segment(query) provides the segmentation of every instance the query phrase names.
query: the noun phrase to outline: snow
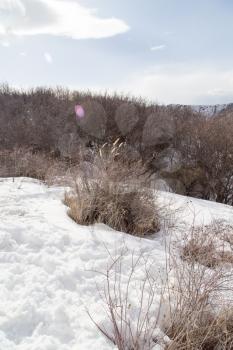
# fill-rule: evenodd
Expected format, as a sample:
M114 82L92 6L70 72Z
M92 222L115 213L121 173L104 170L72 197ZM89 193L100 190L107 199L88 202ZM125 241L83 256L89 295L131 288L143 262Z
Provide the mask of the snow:
M124 260L123 280L127 280L127 267L130 263L133 251L136 257L145 252L153 257L156 261L156 269L154 273L162 276L166 264L166 260L163 237L160 233L149 239L141 239L120 233L100 224L90 227L80 226L73 222L67 215L67 209L62 202L65 189L60 187L48 187L36 180L25 178L10 179L0 179L0 349L9 350L94 350L98 349L107 350L115 348L96 328L87 313L87 308L97 322L106 322L102 302L96 287L103 285L103 276L100 272L105 272L111 260L111 256L115 256L123 249L127 248ZM194 215L198 224L207 223L214 219L233 220L233 208L219 204L185 197L163 192L158 193L160 203L179 210L178 221L188 224L192 224ZM138 270L137 279L142 275L142 271ZM158 344L154 349L159 349Z
M232 106L230 105L232 104L218 104L216 105L192 105L191 108L197 112L203 113L205 116L210 117L215 115L221 112L228 107Z
M161 206L165 206L169 205L172 210L177 210L178 220L178 224L184 223L186 225L207 225L214 221L218 221L219 220L224 221L227 223L233 224L233 207L223 204L217 203L212 201L204 200L196 198L188 197L176 194L169 192L159 192L159 199Z

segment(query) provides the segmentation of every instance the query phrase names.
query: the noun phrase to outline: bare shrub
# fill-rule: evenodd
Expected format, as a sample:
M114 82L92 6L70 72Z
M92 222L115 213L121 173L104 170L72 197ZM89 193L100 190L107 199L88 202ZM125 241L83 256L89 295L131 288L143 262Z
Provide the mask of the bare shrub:
M169 149L174 149L180 156L177 170L168 171L163 169L161 176L169 180L174 191L179 191L188 195L214 200L227 204L233 205L233 143L232 139L233 127L231 109L227 109L211 118L205 116L186 106L163 106L149 103L140 98L130 98L126 96L104 94L100 95L87 92L70 91L62 88L48 89L42 87L25 91L10 88L8 85L0 85L0 130L1 150L5 149L37 147L43 152L57 152L62 157L67 157L72 161L77 161L77 156L79 145L97 141L100 146L119 137L140 154L149 169L154 173L159 171L157 159L165 159L163 152ZM81 120L76 119L74 113L74 106L78 103L83 105L86 111L86 117ZM132 157L128 153L128 158Z
M50 166L45 174L45 180L44 178L45 183L49 186L69 186L72 180L72 177L76 167L75 165L70 165L69 161L68 163L64 161L58 160L54 160Z
M19 149L0 151L0 176L5 177L30 177L42 180L48 179L48 175L51 168L56 166L54 165L59 162L50 155L45 153L39 152L35 152L31 149L26 148L17 148Z
M101 333L115 345L120 350L152 350L157 342L165 343L168 339L160 330L158 327L160 315L160 304L158 304L158 298L160 298L161 288L158 282L159 277L155 278L151 270L153 263L149 256L142 253L136 254L130 252L130 262L127 262L126 255L127 251L122 251L118 256L114 257L110 256L111 260L111 264L107 269L106 273L103 273L104 278L102 287L98 287L98 291L102 300L108 321L104 324L97 323L88 310L88 314ZM127 263L127 277L123 275L123 271ZM143 275L142 279L138 280L138 276L143 270Z
M233 316L233 301L231 296L232 276L232 269L227 269L224 262L230 262L228 253L225 254L225 242L220 242L225 236L227 226L222 223L214 222L212 224L203 227L192 228L191 233L185 236L186 241L181 254L182 262L177 254L170 250L168 265L171 271L172 283L170 282L168 287L169 295L169 314L168 321L164 323L163 330L171 340L171 343L167 344L166 350L180 350L187 349L194 350L198 349L202 350L228 350L232 349L233 339L232 314Z
M171 245L165 248L168 254L167 258L165 276L161 279L155 277L156 265L156 260L150 260L142 254L127 265L129 273L126 279L123 273L122 255L112 259L112 263L104 275L104 288L101 295L104 303L106 316L108 320L106 326L95 321L89 312L90 317L101 333L116 345L117 349L143 350L154 349L156 344L167 350L231 350L233 346L233 311L232 288L232 270L226 269L222 266L217 265L211 268L194 259L182 261ZM138 299L135 306L134 292L136 288L135 279L141 282L140 292L137 292ZM140 280L136 273L140 267Z
M163 329L166 334L172 341L165 348L169 350L175 350L188 349L193 350L200 349L207 349L211 350L222 349L228 350L232 349L233 339L233 330L232 323L233 307L232 300L224 301L222 298L222 292L228 290L228 293L232 288L225 286L230 276L225 273L216 271L210 275L202 268L190 269L190 265L186 274L179 274L178 285L178 290L172 290L171 299L169 321Z
M233 164L232 160L233 152L233 128L232 115L218 115L212 118L191 114L185 118L176 118L176 125L177 123L175 138L175 148L181 152L182 158L182 165L178 172L172 175L183 183L186 188L187 194L195 196L197 185L201 190L199 192L201 198L215 200L222 203L233 205Z
M166 346L166 350L183 350L187 349L194 350L198 349L203 350L231 350L233 345L233 319L232 306L229 312L227 308L216 314L204 308L195 313L187 314L183 314L182 316L186 317L186 322L178 316L176 322L174 322L172 327L168 331L168 335L174 340L170 344Z
M182 259L189 262L192 261L196 262L210 268L214 268L222 264L228 263L233 264L233 254L232 247L229 243L233 236L233 231L231 227L223 223L214 222L211 224L206 226L194 228L190 231L192 233L185 237L185 242L181 254Z
M70 208L67 214L78 223L90 225L99 222L104 223L117 230L123 231L135 235L140 235L151 234L159 230L159 225L158 210L156 206L155 196L151 191L141 186L137 179L143 172L143 165L139 162L130 163L123 151L124 145L116 142L112 145L106 145L100 149L93 162L90 166L93 177L86 175L86 171L80 172L78 177L75 182L75 186L72 193L66 193L65 198L65 204Z

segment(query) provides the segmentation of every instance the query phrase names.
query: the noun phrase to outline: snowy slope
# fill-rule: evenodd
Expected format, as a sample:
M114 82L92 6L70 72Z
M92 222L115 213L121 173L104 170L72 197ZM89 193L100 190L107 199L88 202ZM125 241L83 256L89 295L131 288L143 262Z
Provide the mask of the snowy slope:
M227 104L223 104L209 105L188 105L172 104L171 106L179 107L184 108L190 108L199 113L201 113L206 116L211 117L216 115L220 113L226 109L227 110L231 110L233 106L232 102Z
M216 105L192 105L191 108L196 111L202 113L207 116L213 116L221 112L229 106L231 106L231 104L218 104Z
M0 179L0 350L81 350L114 349L113 345L106 340L97 330L87 315L86 308L88 308L97 321L104 321L105 317L100 297L96 289L96 284L101 285L104 277L93 270L105 272L110 259L109 253L113 255L123 247L127 246L129 263L131 258L130 252L134 250L136 255L144 251L156 257L158 273L162 273L165 267L165 254L162 236L158 235L152 239L142 239L136 238L116 232L103 225L98 225L90 228L77 225L66 215L66 208L62 203L64 188L49 188L35 180L22 178L14 181L10 179ZM198 223L207 223L214 218L223 218L227 220L233 220L233 208L218 204L184 197L168 193L159 193L160 203L168 203L174 208L187 208L179 214L179 220L189 223L193 221L193 212ZM127 268L122 272L127 275Z

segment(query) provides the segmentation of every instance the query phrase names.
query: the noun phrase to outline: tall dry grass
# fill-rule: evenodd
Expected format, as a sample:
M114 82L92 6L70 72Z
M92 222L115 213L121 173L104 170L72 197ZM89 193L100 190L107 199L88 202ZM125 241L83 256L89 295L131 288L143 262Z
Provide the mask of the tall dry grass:
M92 163L86 164L84 170L81 168L75 180L75 184L71 193L66 193L64 202L69 207L68 214L75 221L80 224L88 225L100 222L108 225L114 229L132 234L141 236L154 233L159 230L159 217L154 194L150 191L142 186L142 182L145 177L144 172L144 167L140 161L132 162L128 160L124 150L124 144L117 141L113 144L105 144L96 154Z
M5 150L0 152L0 162L1 166L0 171L0 176L5 177L21 177L19 176L36 178L44 181L47 172L49 168L53 163L53 158L44 153L33 153L32 149L26 148L16 148L13 150Z
M164 323L163 328L165 332L172 341L166 347L167 350L181 350L186 349L193 350L197 349L204 350L232 350L233 342L233 301L232 288L233 278L232 253L226 244L226 237L233 236L233 232L230 226L221 222L214 221L207 226L197 227L191 227L190 231L184 237L184 243L179 257L179 247L176 247L176 252L170 250L168 266L170 267L174 280L169 287L169 315L168 322Z
M221 265L226 264L233 264L233 227L223 222L213 221L211 224L199 227L192 227L191 231L184 237L184 244L182 248L181 254L181 258L186 261L191 262L193 261L203 265L209 268L214 268Z
M148 270L148 260L145 255L141 255L136 259L132 259L132 264L127 265L129 272L127 279L123 275L123 258L121 254L114 259L104 275L105 286L102 298L106 315L110 325L107 327L97 323L91 314L90 317L100 331L120 350L147 350L158 349L154 346L160 346L159 349L174 350L233 350L233 300L232 295L233 271L223 265L216 265L209 267L196 259L190 259L183 261L178 254L178 246L175 250L172 245L166 247L167 254L166 273L160 281L150 272L156 270L156 258ZM136 269L144 270L144 274L141 273L141 287L137 293L138 301L134 307L129 307L135 290ZM218 231L220 236L226 233ZM160 303L157 302L160 295Z

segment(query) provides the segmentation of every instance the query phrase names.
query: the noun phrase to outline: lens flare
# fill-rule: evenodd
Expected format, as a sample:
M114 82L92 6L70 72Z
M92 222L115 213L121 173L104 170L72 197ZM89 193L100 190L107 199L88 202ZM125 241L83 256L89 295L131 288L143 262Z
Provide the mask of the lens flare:
M76 105L75 107L75 111L76 117L77 119L81 119L84 118L85 114L85 112L84 108L80 105Z

